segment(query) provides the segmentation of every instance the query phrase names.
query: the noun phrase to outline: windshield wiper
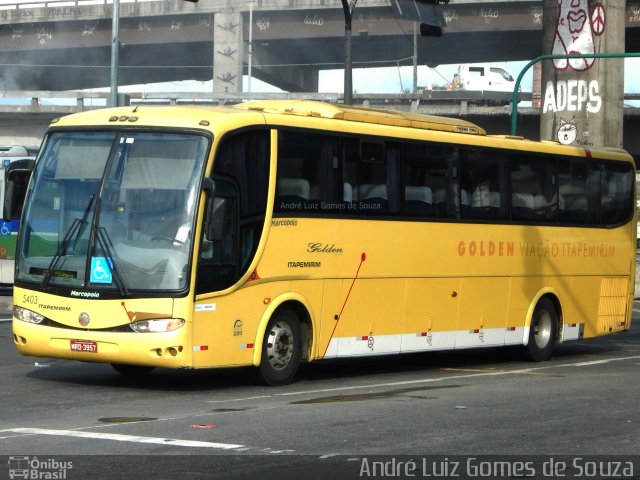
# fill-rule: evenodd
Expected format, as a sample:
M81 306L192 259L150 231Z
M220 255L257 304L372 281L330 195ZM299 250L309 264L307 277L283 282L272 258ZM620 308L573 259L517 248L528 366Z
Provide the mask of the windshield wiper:
M82 227L87 224L87 219L96 195L92 194L90 197L82 217L81 219L75 219L71 224L50 263L41 284L42 289L46 288L49 284L53 275L56 270L70 243L72 238L76 237L76 241L79 236L82 232Z

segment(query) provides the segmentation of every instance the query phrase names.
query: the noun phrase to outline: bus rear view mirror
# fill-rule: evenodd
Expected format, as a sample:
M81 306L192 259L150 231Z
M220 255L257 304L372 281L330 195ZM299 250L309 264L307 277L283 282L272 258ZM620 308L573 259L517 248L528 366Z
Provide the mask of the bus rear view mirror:
M203 184L203 190L208 197L207 202L206 213L204 227L204 234L207 241L220 241L223 237L223 225L225 216L225 212L227 203L225 198L215 197L216 190L214 181L209 177L205 177Z
M3 208L3 221L7 222L10 221L13 216L13 194L14 184L12 180L7 180L4 184L4 201L2 206Z
M207 214L207 219L205 225L205 235L207 240L212 241L220 241L223 239L224 229L224 221L226 216L227 200L226 198L214 197L208 201L209 208Z
M29 159L21 159L12 161L1 173L0 178L4 178L4 191L1 192L3 213L3 220L6 222L16 218L20 218L30 178L35 165L35 160Z

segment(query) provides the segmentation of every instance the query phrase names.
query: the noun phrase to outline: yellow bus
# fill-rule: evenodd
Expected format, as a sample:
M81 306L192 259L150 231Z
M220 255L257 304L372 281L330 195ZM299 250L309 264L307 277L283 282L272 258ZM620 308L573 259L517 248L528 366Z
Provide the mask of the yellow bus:
M19 351L26 355L111 363L121 374L142 374L156 367L188 369L255 365L267 385L291 382L301 361L483 347L516 346L532 361L548 360L556 343L629 330L632 311L635 261L635 175L633 159L620 149L588 149L488 134L476 125L461 120L304 101L269 100L230 107L146 106L105 109L66 116L50 125L30 184L17 246L13 318L14 341Z

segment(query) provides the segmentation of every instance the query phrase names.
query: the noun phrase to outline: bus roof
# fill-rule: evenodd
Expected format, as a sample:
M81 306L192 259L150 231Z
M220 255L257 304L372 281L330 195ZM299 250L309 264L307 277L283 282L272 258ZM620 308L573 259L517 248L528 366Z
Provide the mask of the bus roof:
M442 131L482 135L486 135L485 130L470 122L457 119L389 110L385 110L333 104L309 100L265 100L238 104L235 108L280 114L306 116L366 123Z
M194 128L207 126L198 122L208 117L197 118L192 112L200 112L208 116L215 114L244 113L294 115L393 126L467 134L486 135L485 130L470 122L458 119L388 110L383 110L341 105L309 100L266 100L238 104L230 107L200 106L148 106L144 105L95 110L68 115L52 122L52 126L102 125L112 123L137 123L147 125L151 124L146 114L152 108L154 113L152 124L159 126L171 126L187 128Z
M92 110L69 115L53 120L50 127L74 127L118 125L154 127L198 129L212 131L217 122L236 117L229 125L235 124L241 126L248 123L262 124L274 121L276 116L289 117L305 117L309 119L328 119L349 122L362 125L366 124L409 128L418 131L430 131L468 135L469 142L476 143L475 137L482 146L545 152L580 156L603 155L609 158L629 160L631 156L622 149L605 147L585 147L577 145L562 145L555 141L533 141L520 137L505 135L488 135L484 129L468 121L452 118L405 112L343 105L311 100L284 99L247 102L231 106L182 105L176 106L140 105Z

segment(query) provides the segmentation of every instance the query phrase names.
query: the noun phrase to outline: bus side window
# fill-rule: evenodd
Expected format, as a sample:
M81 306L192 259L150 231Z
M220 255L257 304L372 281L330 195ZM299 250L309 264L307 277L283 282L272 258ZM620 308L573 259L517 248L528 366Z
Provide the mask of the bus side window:
M315 213L330 213L337 208L339 192L337 186L338 157L337 153L339 144L338 137L310 131L291 131L283 129L279 131L278 150L278 161L276 185L276 198L274 204L274 211L284 213L294 212Z
M632 170L629 165L622 165L602 162L602 181L601 188L602 194L601 217L601 221L603 225L614 225L619 224L630 218L633 213L634 204L630 200L633 196L633 191L634 179Z
M533 220L547 222L555 222L558 208L558 186L556 170L556 159L552 158L518 154L514 153L511 162L511 196L512 218L516 220Z
M394 143L370 140L360 141L345 140L344 183L350 185L353 196L352 205L348 212L360 215L382 215L399 211L398 176L400 155L400 146Z
M469 206L461 209L461 218L494 220L507 218L507 212L506 192L508 191L506 177L506 167L505 154L497 151L471 150L462 150L460 158L460 172L461 206L466 200Z
M590 162L584 159L575 159L562 159L559 163L559 205L558 218L560 222L585 224L590 223L592 224L598 220L598 210L590 198L589 192Z
M413 217L444 218L455 216L456 206L454 202L450 204L449 199L455 183L450 180L450 164L455 156L452 148L438 145L422 144L404 144L403 149L404 197L403 208L405 216Z

